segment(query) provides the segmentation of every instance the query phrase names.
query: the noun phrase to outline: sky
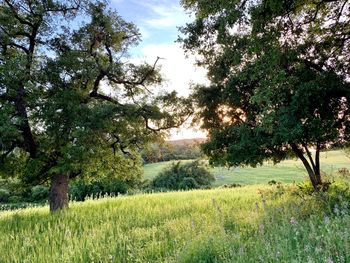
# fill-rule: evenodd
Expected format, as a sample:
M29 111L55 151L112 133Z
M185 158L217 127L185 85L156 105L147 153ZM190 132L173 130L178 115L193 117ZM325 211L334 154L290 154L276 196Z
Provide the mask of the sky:
M153 64L157 57L161 57L159 64L161 67L161 73L165 79L164 88L169 91L176 90L180 96L187 96L190 92L190 83L196 83L203 84L207 82L205 70L194 65L195 57L190 57L186 58L180 44L176 42L179 34L178 27L183 26L192 20L191 16L180 6L179 0L111 0L111 7L117 10L120 16L125 20L129 22L133 22L140 30L142 37L141 44L129 51L132 58L146 61ZM180 139L205 137L205 133L195 129L184 128L172 130L169 139Z

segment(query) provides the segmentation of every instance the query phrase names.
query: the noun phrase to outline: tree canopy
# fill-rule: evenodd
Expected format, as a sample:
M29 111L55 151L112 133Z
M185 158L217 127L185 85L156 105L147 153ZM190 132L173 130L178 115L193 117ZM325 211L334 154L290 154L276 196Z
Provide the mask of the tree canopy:
M180 40L187 51L199 54L198 64L208 69L209 86L198 86L193 94L199 108L198 116L203 122L202 128L209 130L210 140L203 147L206 154L210 156L211 163L231 166L244 165L255 166L268 159L278 162L292 155L301 159L316 191L322 186L319 156L321 150L347 142L349 135L349 114L350 70L349 66L350 54L350 6L348 1L270 0L256 1L242 0L218 1L182 0L183 6L194 13L196 18L194 22L181 29L185 36Z
M140 42L140 33L134 24L124 21L114 10L110 10L104 1L88 1L80 0L68 1L60 0L54 1L0 0L0 154L1 170L19 175L30 183L46 180L51 177L53 182L67 179L89 172L89 167L96 168L96 162L107 149L114 153L117 159L107 158L111 163L122 156L133 158L137 147L157 137L166 129L180 125L191 111L191 107L183 107L188 101L177 97L176 93L159 93L156 88L162 81L158 68L158 58L154 58L154 64L140 63L131 63L128 50ZM65 201L59 208L67 205ZM65 189L63 195L68 196ZM53 191L51 198L56 195Z

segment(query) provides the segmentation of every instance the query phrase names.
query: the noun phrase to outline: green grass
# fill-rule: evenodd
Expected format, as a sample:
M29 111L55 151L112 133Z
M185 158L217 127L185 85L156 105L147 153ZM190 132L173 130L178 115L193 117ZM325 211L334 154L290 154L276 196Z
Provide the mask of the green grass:
M87 201L83 203L71 203L68 210L49 215L48 207L35 207L21 210L0 212L0 262L12 263L73 262L81 263L90 262L164 262L193 263L236 262L240 263L261 262L350 262L350 196L348 178L345 182L332 184L328 195L310 196L302 194L295 184L285 186L249 185L242 188L202 190L138 195ZM268 164L258 168L242 168L229 170L218 168L212 170L218 178L217 184L236 182L244 184L263 183L270 180L288 182L302 180L304 173L298 162L289 160L276 166ZM341 151L332 151L322 155L323 169L331 175L339 168L349 167L349 161ZM154 164L145 167L149 169L148 179L155 176L155 171L163 168L165 164Z
M348 200L344 198L335 211L331 205L325 205L313 197L300 197L292 195L292 191L279 188L260 185L231 189L197 190L198 191L149 194L116 198L107 198L95 201L90 200L84 203L73 203L67 211L49 215L47 207L0 213L0 262L28 262L32 263L53 262L164 262L288 262L350 262L350 216Z
M210 168L211 173L212 172L216 179L214 186L219 186L225 184L238 183L243 185L262 184L268 183L269 181L273 180L284 183L300 182L306 179L307 175L301 161L297 160L287 160L275 165L267 162L262 166L256 168L246 167L239 167L230 169L221 167ZM334 174L339 168L346 168L350 169L350 159L345 155L343 151L330 151L321 153L321 169L328 175ZM148 164L144 166L144 175L146 179L152 179L163 169L171 164L173 162L162 162L160 163ZM190 160L185 160L186 162Z

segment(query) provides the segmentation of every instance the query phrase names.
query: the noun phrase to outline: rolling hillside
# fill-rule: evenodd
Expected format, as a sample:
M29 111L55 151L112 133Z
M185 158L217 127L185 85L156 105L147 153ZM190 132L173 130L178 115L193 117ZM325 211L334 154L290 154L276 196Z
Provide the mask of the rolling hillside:
M297 160L287 160L275 165L267 162L262 166L256 168L248 167L240 167L228 169L229 168L220 167L210 168L210 170L214 175L216 179L215 186L219 186L224 184L237 183L245 185L260 184L265 184L272 180L279 182L286 183L299 182L304 180L307 176L301 161ZM321 168L328 176L332 176L339 168L346 168L350 170L350 160L343 151L329 151L321 153ZM146 179L152 179L163 169L170 165L173 162L163 162L144 165L144 175Z

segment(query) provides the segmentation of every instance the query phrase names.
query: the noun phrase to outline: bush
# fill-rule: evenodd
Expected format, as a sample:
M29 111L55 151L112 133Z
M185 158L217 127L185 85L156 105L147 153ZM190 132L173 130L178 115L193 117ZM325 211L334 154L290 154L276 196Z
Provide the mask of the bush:
M11 196L8 198L8 202L11 203L19 203L23 201L23 200L20 196L12 195L14 196Z
M116 196L120 194L125 194L131 186L126 182L122 180L114 178L115 179L103 179L95 180L91 182L87 182L83 180L78 180L74 182L70 185L70 199L77 201L84 201L86 197L90 197L95 198L106 195L112 195Z
M8 190L4 189L1 189L0 187L0 202L7 202L10 196L10 194Z
M346 168L342 168L338 169L338 174L342 176L349 176L350 174L349 170Z
M219 187L220 188L233 188L242 187L242 185L237 183L233 183L229 184L225 184Z
M43 201L48 199L49 191L49 187L40 185L38 185L31 188L30 201L37 202Z
M152 163L165 161L176 160L183 160L201 158L202 154L199 143L194 140L193 142L188 144L186 143L180 143L176 144L168 143L153 143L149 145L141 152L141 156L145 163Z
M178 190L183 190L203 188L211 186L211 183L216 180L213 175L204 167L200 165L198 161L183 164L180 162L174 163L169 167L164 170L153 180L151 184L153 188L161 189Z

